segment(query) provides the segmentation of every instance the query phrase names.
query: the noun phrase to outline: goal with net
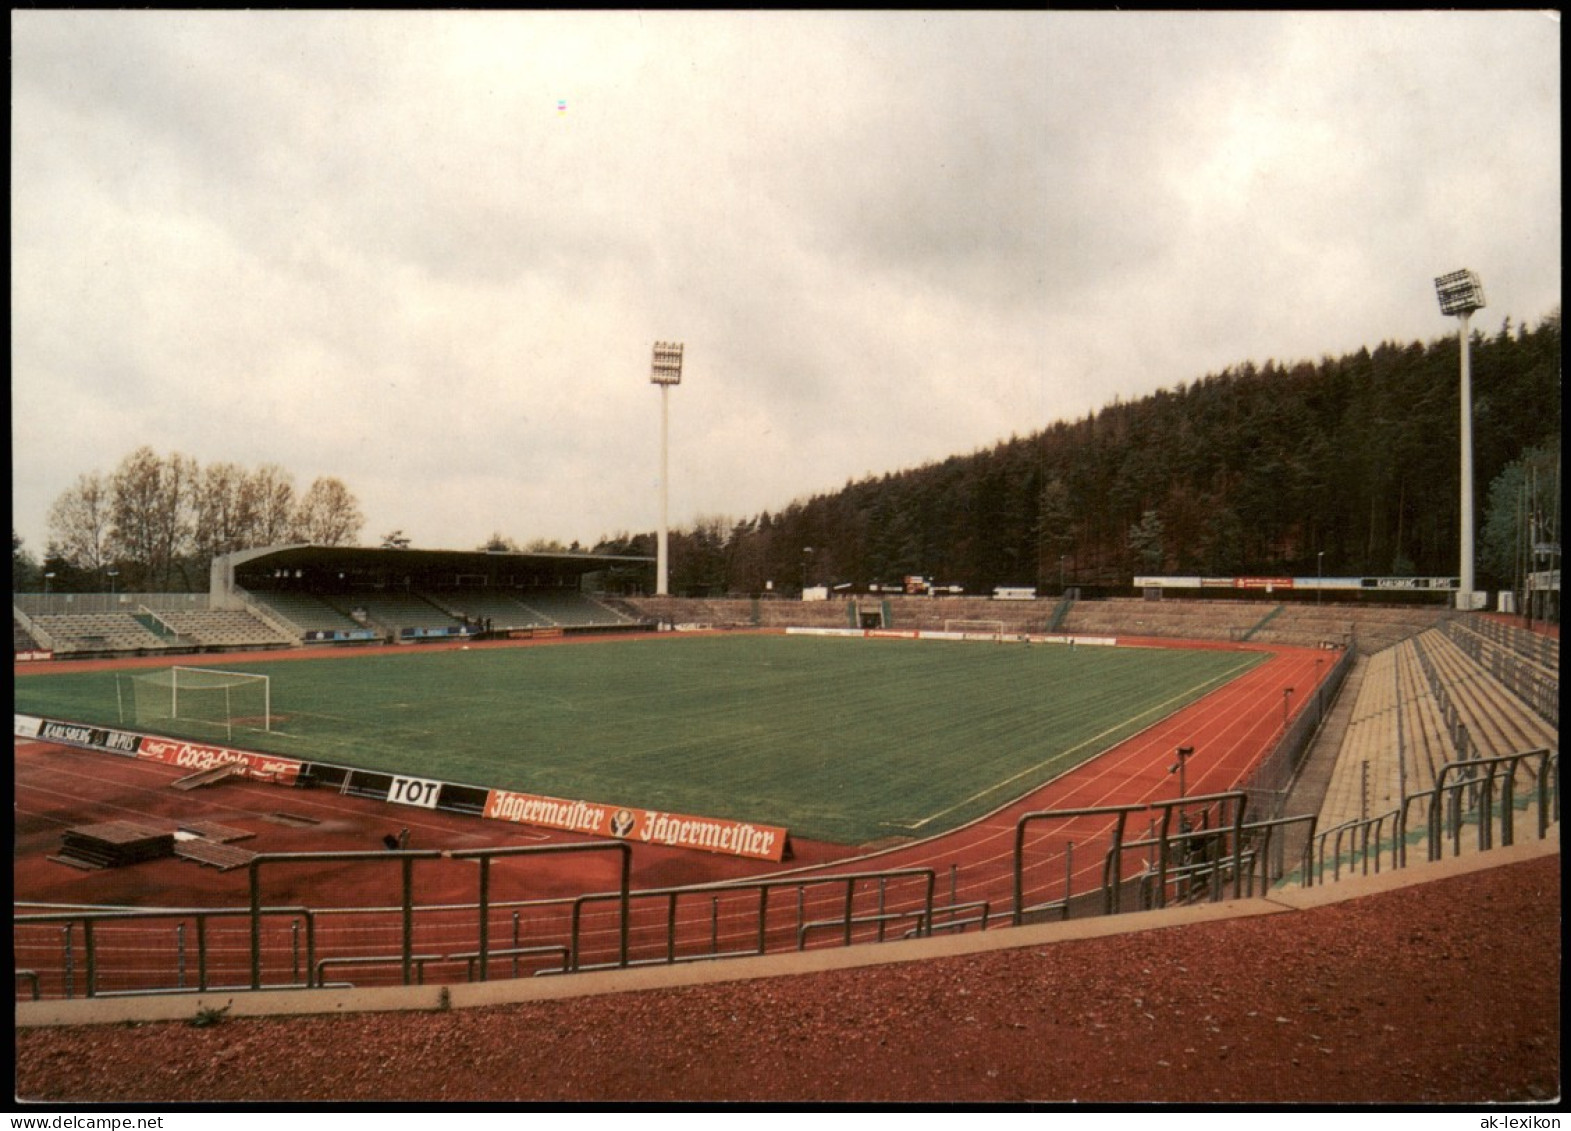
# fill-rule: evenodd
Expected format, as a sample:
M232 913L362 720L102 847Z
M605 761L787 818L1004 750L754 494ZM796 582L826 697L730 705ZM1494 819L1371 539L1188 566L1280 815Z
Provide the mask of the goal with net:
M943 630L947 633L982 639L1002 640L1006 633L1005 623L1001 620L969 619L945 619Z
M221 733L231 739L235 730L267 731L271 729L270 676L192 667L176 666L144 673L120 673L119 706L121 721L143 726L173 723L205 733Z

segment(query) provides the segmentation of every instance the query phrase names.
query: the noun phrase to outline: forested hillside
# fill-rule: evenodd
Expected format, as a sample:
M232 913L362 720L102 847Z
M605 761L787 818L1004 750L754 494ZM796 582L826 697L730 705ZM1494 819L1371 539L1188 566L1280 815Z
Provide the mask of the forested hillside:
M1459 346L1455 335L1426 344L1388 344L1317 362L1247 364L998 444L990 449L867 480L745 520L709 519L671 535L672 593L793 591L802 584L893 582L907 573L981 593L1001 584L1127 586L1134 573L1314 575L1321 564L1326 575L1455 574L1458 567ZM1527 463L1539 465L1539 506L1553 492L1554 536L1558 539L1561 331L1559 310L1534 327L1501 326L1491 337L1475 331L1472 350L1476 520L1479 537L1518 538L1521 524L1489 509L1522 509L1518 492L1490 487L1524 481ZM1478 585L1492 588L1511 584L1512 550L1480 542ZM651 534L605 540L602 551L654 553Z

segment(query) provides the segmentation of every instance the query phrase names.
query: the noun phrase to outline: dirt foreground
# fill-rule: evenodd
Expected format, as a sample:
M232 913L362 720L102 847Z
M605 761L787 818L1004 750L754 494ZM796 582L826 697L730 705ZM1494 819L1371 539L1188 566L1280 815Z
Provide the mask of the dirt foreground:
M226 1020L202 1029L185 1022L17 1030L16 1095L25 1102L279 1103L292 1101L762 1103L845 1102L916 1105L1049 1103L1354 1104L1408 1105L1556 1104L1560 1096L1560 860L1551 855L1309 910L853 970L446 1012Z

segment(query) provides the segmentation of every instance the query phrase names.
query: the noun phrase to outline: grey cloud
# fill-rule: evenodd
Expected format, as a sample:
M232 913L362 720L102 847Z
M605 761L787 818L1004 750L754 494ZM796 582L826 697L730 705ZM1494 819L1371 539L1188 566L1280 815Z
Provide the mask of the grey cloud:
M1483 272L1495 312L1538 319L1560 294L1558 30L1536 13L273 13L13 12L13 406L32 419L66 403L112 467L114 439L343 477L365 495L370 527L429 525L426 542L468 544L492 532L584 539L652 522L655 404L647 379L649 342L671 336L689 342L689 378L672 396L677 512L748 514L857 477L967 450L1250 357L1292 358L1446 331L1428 292L1433 273L1465 264ZM19 528L41 550L46 505L84 466L15 481ZM471 498L513 481L498 507L532 526L511 531ZM17 461L43 459L34 426L16 430Z

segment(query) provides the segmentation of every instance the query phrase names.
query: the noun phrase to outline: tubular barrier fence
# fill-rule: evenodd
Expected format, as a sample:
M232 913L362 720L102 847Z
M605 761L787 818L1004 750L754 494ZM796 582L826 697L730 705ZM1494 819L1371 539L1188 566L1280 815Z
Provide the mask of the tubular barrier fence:
M1246 819L1251 793L1239 790L1132 805L1029 812L1016 822L1010 875L999 877L999 898L961 899L953 868L946 902L939 903L933 867L790 876L641 890L630 889L632 845L605 841L481 849L261 854L249 863L249 904L241 908L72 908L13 914L17 995L23 1000L321 987L327 985L485 981L499 965L512 977L720 960L827 946L852 946L991 926L1255 896L1282 882L1310 886L1408 864L1410 842L1426 841L1425 860L1462 852L1463 827L1475 824L1478 850L1514 844L1521 815L1530 812L1540 840L1559 819L1558 750L1538 749L1494 758L1460 760L1441 767L1432 789L1409 796L1393 811L1317 832L1314 815ZM618 887L571 898L500 902L491 899L491 867L502 858L609 852L618 854ZM267 906L263 900L266 879L283 867L358 864L396 872L400 901L392 907ZM477 863L475 903L417 905L417 878L440 860ZM1300 860L1284 860L1288 831L1307 828Z
M1449 622L1444 626L1444 634L1475 663L1492 676L1550 725L1558 727L1558 642L1480 618L1471 618L1467 623ZM1525 652L1519 649L1516 637L1529 636Z
M1326 653L1331 665L1323 680L1317 679L1315 693L1293 719L1260 762L1244 787L1249 796L1252 809L1271 817L1281 817L1291 785L1316 734L1336 701L1343 684L1357 657L1356 649L1346 648Z
M1407 866L1409 845L1420 839L1426 844L1425 860L1441 860L1448 839L1454 856L1461 854L1464 825L1475 825L1478 851L1493 849L1497 828L1502 848L1516 842L1515 820L1518 808L1533 808L1537 838L1546 838L1550 824L1560 821L1558 751L1541 749L1490 758L1459 760L1441 766L1432 789L1406 796L1395 809L1360 820L1349 821L1321 832L1315 839L1312 860L1305 863L1322 883L1328 866L1333 881L1340 879L1344 861L1350 874L1379 874L1383 853L1389 853L1388 868L1397 869ZM1530 796L1517 797L1517 774L1524 767L1534 778ZM1414 827L1413 810L1421 810L1421 827Z

